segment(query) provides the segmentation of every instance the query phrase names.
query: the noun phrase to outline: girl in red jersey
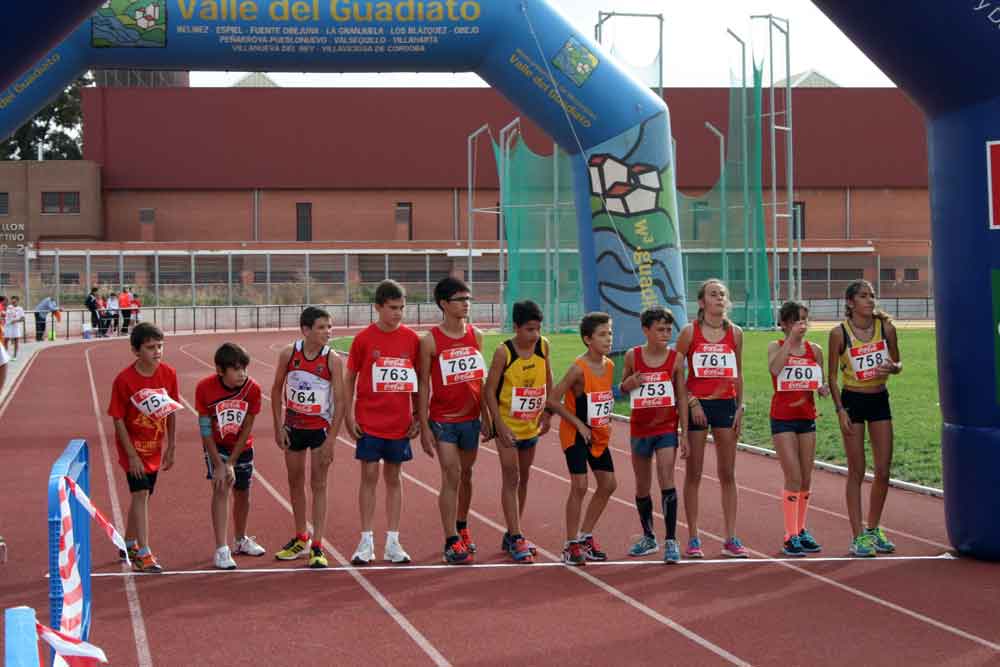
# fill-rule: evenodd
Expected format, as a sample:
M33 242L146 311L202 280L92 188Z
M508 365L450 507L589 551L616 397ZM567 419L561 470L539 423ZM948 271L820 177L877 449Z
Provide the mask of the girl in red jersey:
M779 312L779 322L785 338L768 344L768 364L774 389L770 411L770 418L772 438L784 475L784 487L782 493L782 505L784 520L784 542L782 551L785 555L797 557L821 551L821 547L805 527L816 447L816 410L813 391L825 397L830 395L829 387L823 382L823 359L821 346L804 340L808 327L808 308L797 302L789 301L783 304Z
M698 496L703 467L706 438L710 427L716 445L717 473L720 482L726 537L722 552L723 557L748 558L747 550L735 534L735 524L738 496L734 473L737 441L743 415L742 330L727 318L729 303L727 287L717 279L709 279L702 283L697 294L699 309L696 321L685 326L678 339L676 347L678 354L685 357L688 365L687 388L688 392L690 453L686 465L684 500L690 536L686 557L691 558L704 558L698 527Z
M665 524L664 563L677 563L681 556L676 537L677 495L674 483L674 465L679 444L681 459L688 455L687 430L687 410L679 414L677 405L687 406L687 397L682 375L684 364L678 363L676 350L667 347L672 335L674 320L671 312L659 306L642 311L640 319L647 343L626 352L621 390L630 394L631 415L630 424L632 463L636 480L636 505L644 535L629 549L629 556L639 557L656 552L658 548L653 529L653 504L650 492L654 456L661 491L660 498Z

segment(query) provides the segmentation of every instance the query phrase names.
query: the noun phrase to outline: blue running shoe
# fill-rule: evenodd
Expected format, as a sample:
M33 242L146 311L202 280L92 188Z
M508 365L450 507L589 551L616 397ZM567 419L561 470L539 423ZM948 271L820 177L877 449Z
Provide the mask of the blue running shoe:
M666 539L664 546L664 562L668 564L675 564L680 562L681 558L679 543L674 539Z
M782 551L786 556L795 557L803 557L807 555L804 550L798 535L792 535L789 539L784 542Z
M867 534L871 536L875 550L879 553L893 553L895 550L895 546L886 536L884 531L880 526L866 530Z
M657 552L659 547L655 538L648 535L643 535L640 539L633 544L628 551L628 555L632 557L642 557Z
M822 551L822 547L806 529L803 529L798 536L802 549L808 553L817 553Z
M857 536L850 546L849 551L851 556L864 558L877 556L873 539L867 532L863 532Z

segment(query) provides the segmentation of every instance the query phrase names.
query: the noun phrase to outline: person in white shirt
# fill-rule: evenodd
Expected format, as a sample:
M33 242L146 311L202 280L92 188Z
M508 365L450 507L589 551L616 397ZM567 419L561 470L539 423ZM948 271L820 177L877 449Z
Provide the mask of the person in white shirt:
M120 308L118 295L112 291L109 295L107 303L107 309L110 319L110 325L109 330L112 335L117 335L120 327Z
M20 307L19 296L12 296L6 310L6 314L4 328L4 342L8 352L13 343L13 351L12 358L16 359L19 351L19 344L20 340L23 335L23 325L25 314L23 307Z

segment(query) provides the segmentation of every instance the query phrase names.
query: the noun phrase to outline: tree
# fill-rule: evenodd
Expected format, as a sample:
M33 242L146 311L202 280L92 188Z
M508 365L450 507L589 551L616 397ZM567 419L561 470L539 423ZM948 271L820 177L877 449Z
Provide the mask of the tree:
M59 96L21 127L8 139L0 144L0 160L25 159L36 159L39 144L43 145L43 158L51 160L82 160L82 139L81 135L82 117L81 89L93 84L93 79L89 73L85 73L59 94Z

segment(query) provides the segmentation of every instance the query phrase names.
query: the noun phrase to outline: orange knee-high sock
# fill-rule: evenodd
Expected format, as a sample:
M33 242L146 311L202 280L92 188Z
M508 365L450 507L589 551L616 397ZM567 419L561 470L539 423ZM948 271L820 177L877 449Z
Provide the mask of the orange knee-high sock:
M810 490L801 490L798 497L797 514L797 529L796 533L801 533L805 528L806 518L810 496Z
M784 539L788 540L792 535L796 535L797 515L798 500L799 492L795 491L783 490L782 495L782 509L783 513L785 534Z

